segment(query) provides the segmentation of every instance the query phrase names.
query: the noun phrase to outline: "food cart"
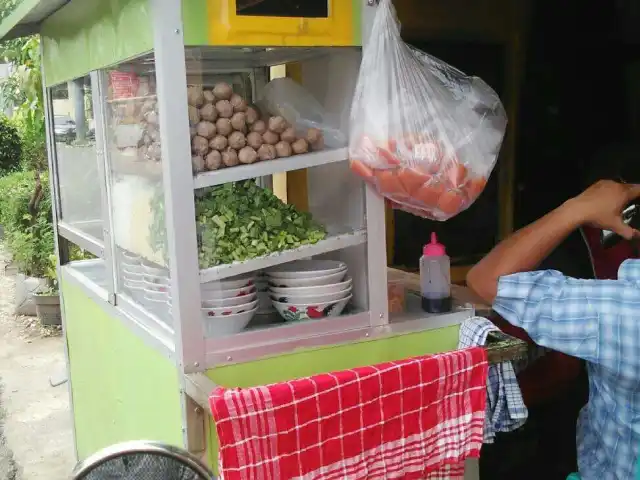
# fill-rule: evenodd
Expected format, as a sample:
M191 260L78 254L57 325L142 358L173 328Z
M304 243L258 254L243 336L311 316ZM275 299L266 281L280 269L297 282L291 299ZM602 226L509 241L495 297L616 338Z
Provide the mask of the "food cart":
M247 104L258 102L276 67L284 66L336 121L337 130L345 135L351 99L376 4L373 0L328 0L296 2L225 0L23 0L0 27L5 37L41 33L49 150L61 292L76 453L80 460L104 447L123 440L147 438L183 446L215 465L215 430L204 408L213 385L251 386L457 348L459 324L474 314L474 306L463 299L449 314L427 315L419 309L419 299L409 292L404 312L389 313L384 200L349 172L347 145L328 141L316 148L312 141L280 158L211 156L212 144L196 146L194 138L215 137L201 122L218 125L217 119L234 120L216 105L223 98L239 112L249 115ZM246 328L231 332L219 326L225 319L215 315L216 296L204 298L206 294L275 267L304 258L336 260L349 269L351 296L341 315L286 322L262 302ZM294 216L305 231L274 243L265 232L235 232L222 253L211 245L221 239L220 212L212 212L212 197L230 182L240 182L250 205L264 188L296 207L282 222ZM65 115L74 119L74 142L63 141L55 135L56 119ZM285 172L290 172L289 183L305 181L304 199L281 188ZM69 252L76 245L97 258L71 262ZM256 250L236 249L249 237ZM245 117L244 132L254 131L252 122ZM221 85L231 86L232 92L215 91ZM263 200L273 207L273 194Z

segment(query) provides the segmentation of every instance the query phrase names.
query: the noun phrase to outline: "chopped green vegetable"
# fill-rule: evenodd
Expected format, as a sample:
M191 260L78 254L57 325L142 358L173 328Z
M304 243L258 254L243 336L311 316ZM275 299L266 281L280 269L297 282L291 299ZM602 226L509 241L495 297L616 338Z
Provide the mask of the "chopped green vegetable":
M260 187L251 179L222 185L199 191L195 199L197 226L199 234L199 262L202 269L238 261L243 261L305 245L314 244L326 237L326 230L311 218L310 214L297 211L293 206L285 204L270 191ZM150 239L153 247L164 250L166 246L166 238L164 234L164 215L161 220L157 218L150 230ZM154 202L153 208L163 214L161 202Z

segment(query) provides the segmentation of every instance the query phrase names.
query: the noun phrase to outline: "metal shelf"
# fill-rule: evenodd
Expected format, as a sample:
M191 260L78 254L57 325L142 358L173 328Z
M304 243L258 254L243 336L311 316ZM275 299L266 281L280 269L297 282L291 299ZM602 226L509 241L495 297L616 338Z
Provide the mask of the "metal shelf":
M327 238L313 245L307 245L294 249L275 253L265 256L241 262L235 262L230 264L220 265L200 271L200 279L201 283L205 283L268 268L285 263L302 259L363 244L367 242L367 236L365 228L354 231L330 234Z
M231 47L201 46L185 46L185 53L186 68L188 75L194 75L212 73L219 71L234 71L257 68L269 67L308 60L330 55L337 50L361 50L361 47L347 46L321 47ZM132 62L119 65L119 69L127 69L139 74L151 73L155 71L155 56L151 52L135 58Z
M337 162L346 161L348 157L348 148L340 148L338 149L326 150L305 154L296 155L289 157L266 161L257 162L253 164L237 166L198 174L194 179L194 188L199 189L231 182L266 176L277 173L308 168Z

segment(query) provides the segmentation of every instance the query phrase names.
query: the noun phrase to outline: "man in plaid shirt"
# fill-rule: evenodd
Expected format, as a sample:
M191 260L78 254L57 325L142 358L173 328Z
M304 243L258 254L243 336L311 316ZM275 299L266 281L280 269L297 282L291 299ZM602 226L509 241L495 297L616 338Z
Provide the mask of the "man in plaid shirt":
M640 260L627 260L620 267L617 280L584 280L567 277L554 270L534 271L542 261L574 230L584 225L615 231L626 239L640 238L640 233L623 223L620 213L629 203L640 197L640 185L630 185L604 180L597 183L534 223L518 231L498 245L470 271L467 277L468 286L486 301L492 303L495 311L512 324L525 330L537 344L586 360L588 365L590 396L588 404L580 414L577 437L579 470L582 480L627 480L635 478L636 461L640 445Z

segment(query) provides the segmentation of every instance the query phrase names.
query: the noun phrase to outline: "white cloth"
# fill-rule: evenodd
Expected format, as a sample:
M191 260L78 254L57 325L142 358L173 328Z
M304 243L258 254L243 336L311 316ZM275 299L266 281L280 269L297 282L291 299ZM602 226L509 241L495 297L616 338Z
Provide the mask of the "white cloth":
M509 361L489 366L487 386L487 410L485 419L484 438L484 443L493 443L497 432L509 432L520 428L526 421L528 417L528 411L524 403L512 363ZM460 327L458 348L466 348L485 345L487 337L490 332L499 330L492 322L482 317L472 317L464 322Z

